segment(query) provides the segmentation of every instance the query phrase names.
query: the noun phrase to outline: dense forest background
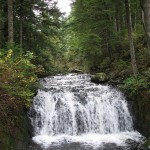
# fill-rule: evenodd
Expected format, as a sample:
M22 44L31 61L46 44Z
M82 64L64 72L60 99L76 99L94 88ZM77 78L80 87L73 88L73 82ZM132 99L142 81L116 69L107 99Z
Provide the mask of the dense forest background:
M132 95L137 95L141 91L146 91L147 98L149 97L150 79L150 2L149 0L77 0L72 3L72 12L67 18L59 10L55 1L51 0L44 1L42 0L0 0L0 108L1 112L0 119L0 136L3 140L3 135L14 136L15 128L18 128L22 115L20 111L28 109L31 105L34 94L39 85L37 83L38 78L59 73L66 73L73 68L77 68L85 72L95 73L96 72L104 72L113 80L118 80L123 84L123 88ZM4 143L9 140L2 141L0 143ZM6 131L2 130L5 125Z

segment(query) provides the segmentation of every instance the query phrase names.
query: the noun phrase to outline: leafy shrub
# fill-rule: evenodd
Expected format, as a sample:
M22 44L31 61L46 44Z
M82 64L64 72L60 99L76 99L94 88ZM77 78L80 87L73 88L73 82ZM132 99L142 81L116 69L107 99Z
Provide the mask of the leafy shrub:
M117 62L117 68L118 70L122 70L126 68L128 68L129 65L126 61L120 60Z
M144 72L144 74L148 81L150 82L150 67L148 70Z
M131 94L131 95L135 95L142 90L148 89L149 85L148 78L144 76L141 76L135 77L132 76L130 77L125 80L124 79L124 83L123 88Z
M150 145L150 136L148 139L144 144L145 149L147 149L148 150Z
M21 56L13 57L13 50L9 49L11 50L8 50L7 54L0 53L0 88L4 90L8 93L21 99L24 100L25 104L27 107L31 104L31 100L34 94L35 90L35 84L37 80L37 77L36 72L40 71L35 65L31 63L31 60L34 59L33 53L29 52Z
M99 63L100 69L103 68L101 69L106 68L110 65L111 61L109 57L105 57L107 58L104 58L100 64Z

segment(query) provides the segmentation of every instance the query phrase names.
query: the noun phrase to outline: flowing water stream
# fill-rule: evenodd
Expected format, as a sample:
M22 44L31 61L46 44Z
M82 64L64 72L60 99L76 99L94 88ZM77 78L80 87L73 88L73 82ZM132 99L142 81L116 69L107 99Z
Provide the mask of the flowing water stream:
M50 77L45 78L40 81L43 87L38 90L38 94L34 97L33 106L30 111L30 114L34 114L31 120L32 124L34 128L34 134L33 141L38 144L44 149L57 150L89 150L96 149L101 150L105 149L107 150L121 148L127 150L133 149L129 146L134 142L137 143L142 141L142 137L140 133L134 131L132 118L128 109L128 105L126 100L122 93L111 87L106 85L97 85L90 82L90 74L70 74L68 75L61 75Z

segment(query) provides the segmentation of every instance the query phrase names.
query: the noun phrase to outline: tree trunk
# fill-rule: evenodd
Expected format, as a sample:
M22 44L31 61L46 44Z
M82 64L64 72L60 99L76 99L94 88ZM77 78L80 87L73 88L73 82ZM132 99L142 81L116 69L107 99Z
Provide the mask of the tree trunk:
M117 40L120 41L120 37L122 36L120 36L121 26L121 13L120 9L121 3L120 4L119 0L116 0L115 3L115 16L116 20L115 18L116 22L116 26ZM116 55L117 54L116 56L118 60L119 59L120 53L120 46L119 42L115 45L115 48L117 51Z
M142 5L144 13L144 21L145 23L144 24L147 37L148 46L149 52L149 56L150 54L150 0L142 0L141 3L142 1Z
M131 59L132 68L134 76L137 76L138 75L137 64L136 65L135 50L133 41L132 30L132 24L131 15L130 4L130 0L125 0L126 14L127 23L128 31L128 37L130 49L130 53Z
M22 54L23 40L23 4L24 0L20 0L20 11L19 9L20 13L20 42L21 54Z
M22 48L23 42L23 21L21 16L20 18L20 48Z
M115 5L115 10L116 22L117 32L120 33L120 22L119 9L120 9L119 6L120 8L119 4L119 0L116 0Z
M0 50L2 47L2 43L3 31L2 33L3 26L3 22L4 21L0 20ZM0 5L0 19L2 16L2 9L3 9Z
M13 0L7 0L8 10L8 43L13 44L14 39L13 30Z

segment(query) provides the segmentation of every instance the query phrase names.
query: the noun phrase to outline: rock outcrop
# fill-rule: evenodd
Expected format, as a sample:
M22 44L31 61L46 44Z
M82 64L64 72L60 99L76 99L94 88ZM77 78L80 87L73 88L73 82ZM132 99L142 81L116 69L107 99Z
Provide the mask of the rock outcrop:
M104 83L108 82L109 78L108 77L105 73L97 73L94 75L92 75L91 80L91 82L98 83Z

